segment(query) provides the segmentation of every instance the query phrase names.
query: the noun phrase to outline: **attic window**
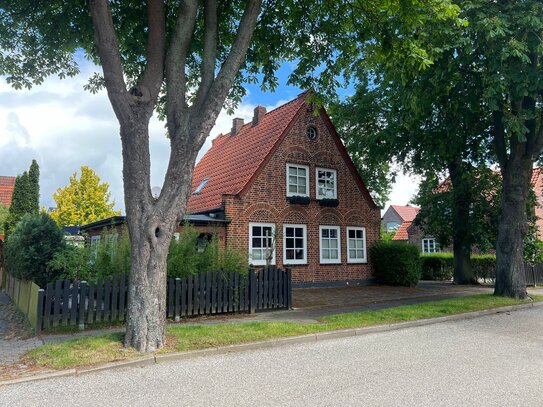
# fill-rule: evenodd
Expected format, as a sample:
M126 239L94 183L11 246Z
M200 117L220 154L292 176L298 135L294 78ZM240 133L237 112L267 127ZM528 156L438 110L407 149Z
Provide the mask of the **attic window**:
M316 140L317 136L317 131L315 127L311 126L310 125L307 129L307 136L309 139L310 140Z
M198 195L209 180L209 178L205 178L196 189L192 194L193 195Z

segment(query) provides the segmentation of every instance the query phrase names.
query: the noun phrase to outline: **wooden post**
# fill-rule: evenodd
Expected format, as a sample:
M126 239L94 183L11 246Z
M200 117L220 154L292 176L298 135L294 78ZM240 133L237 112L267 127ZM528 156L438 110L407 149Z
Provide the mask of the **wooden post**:
M256 284L257 284L256 278L257 278L256 272L252 269L250 269L249 272L249 313L253 314L254 313L256 312L257 294L257 288Z
M43 325L44 303L44 299L45 293L44 289L39 288L38 293L38 303L37 316L37 320L36 333L38 333L43 329Z
M80 330L84 330L85 326L85 311L87 304L87 282L85 281L81 281L80 285L79 298L79 302L78 300L79 305L78 326L79 331Z
M286 274L287 300L287 307L285 308L292 309L292 277L291 268L287 266L286 270Z

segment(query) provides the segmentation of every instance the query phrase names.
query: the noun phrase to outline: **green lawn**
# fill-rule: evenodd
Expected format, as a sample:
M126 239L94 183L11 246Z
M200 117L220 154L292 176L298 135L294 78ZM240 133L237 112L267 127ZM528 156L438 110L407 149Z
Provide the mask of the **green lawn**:
M215 325L171 325L167 327L167 345L157 353L161 354L179 351L196 350L264 340L351 328L363 327L438 317L529 302L494 296L490 293L440 301L429 302L380 310L355 313L334 315L322 318L316 324L304 324L288 322L244 322ZM125 350L122 345L122 333L72 339L59 343L46 344L25 354L25 361L33 366L57 369L74 368L136 358L142 355L132 350ZM543 297L536 297L533 301L542 301Z

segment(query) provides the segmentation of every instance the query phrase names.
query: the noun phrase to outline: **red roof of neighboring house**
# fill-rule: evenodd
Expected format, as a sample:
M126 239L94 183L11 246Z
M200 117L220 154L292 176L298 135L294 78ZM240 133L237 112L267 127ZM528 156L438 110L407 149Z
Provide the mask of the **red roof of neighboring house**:
M420 209L420 208L412 206L406 205L408 206L391 205L391 206L403 220L405 222L412 222L415 218Z
M198 213L220 208L222 204L222 196L239 194L247 187L262 165L287 132L304 105L308 93L304 92L295 99L265 114L257 125L253 126L252 122L245 124L237 134L233 135L228 134L220 135L213 141L212 146L198 163L195 168L192 181L192 192L196 191L203 181L208 180L197 194L191 195L188 204L188 213ZM332 126L327 120L326 113L324 119L341 146L338 146L347 159L352 171L360 178ZM363 193L368 197L369 202L374 204L370 195L360 179L359 184Z
M412 221L407 221L402 223L396 232L392 240L398 241L396 240L407 241L408 239L408 230L407 230L412 223Z
M0 204L7 206L11 205L12 196L16 177L8 176L0 176Z

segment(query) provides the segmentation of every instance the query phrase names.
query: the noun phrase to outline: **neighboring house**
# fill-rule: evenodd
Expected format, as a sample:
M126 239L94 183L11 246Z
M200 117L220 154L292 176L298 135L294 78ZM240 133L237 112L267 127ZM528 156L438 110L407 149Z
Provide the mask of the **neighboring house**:
M410 222L401 226L398 230L393 239L397 241L405 241L417 245L423 253L430 253L437 252L441 250L438 242L434 237L425 235L419 227ZM543 240L543 167L533 168L531 180L531 185L536 197L535 215L537 216L538 239ZM450 183L448 178L439 185L438 189L446 189L450 188ZM452 246L442 249L445 251L452 251ZM476 247L473 251L477 251Z
M408 205L404 206L396 205L390 205L386 212L384 214L382 220L382 227L386 233L396 231L406 222L412 222L415 218L420 208Z
M12 196L14 188L15 182L16 177L8 176L0 176L0 205L10 206L12 201ZM4 236L0 233L0 241L4 241Z
M396 232L392 240L395 241L405 241L417 245L422 253L434 253L440 251L439 245L436 239L431 236L425 236L422 232L420 228L413 223L420 209L420 208L408 205L406 206L391 205L383 217L383 225L392 224L397 218L401 218L404 221L397 227ZM386 231L392 231L393 229Z
M361 283L373 278L368 251L373 242L379 239L380 220L379 211L350 158L326 112L322 107L316 115L311 105L306 102L307 93L303 93L295 99L269 112L262 106L255 107L253 120L246 124L239 118L234 119L231 132L220 136L213 140L212 146L196 166L193 178L193 192L188 204L188 213L209 216L216 216L229 220L224 225L226 247L248 253L250 265L259 266L273 264L282 267L291 266L294 283L304 284Z

